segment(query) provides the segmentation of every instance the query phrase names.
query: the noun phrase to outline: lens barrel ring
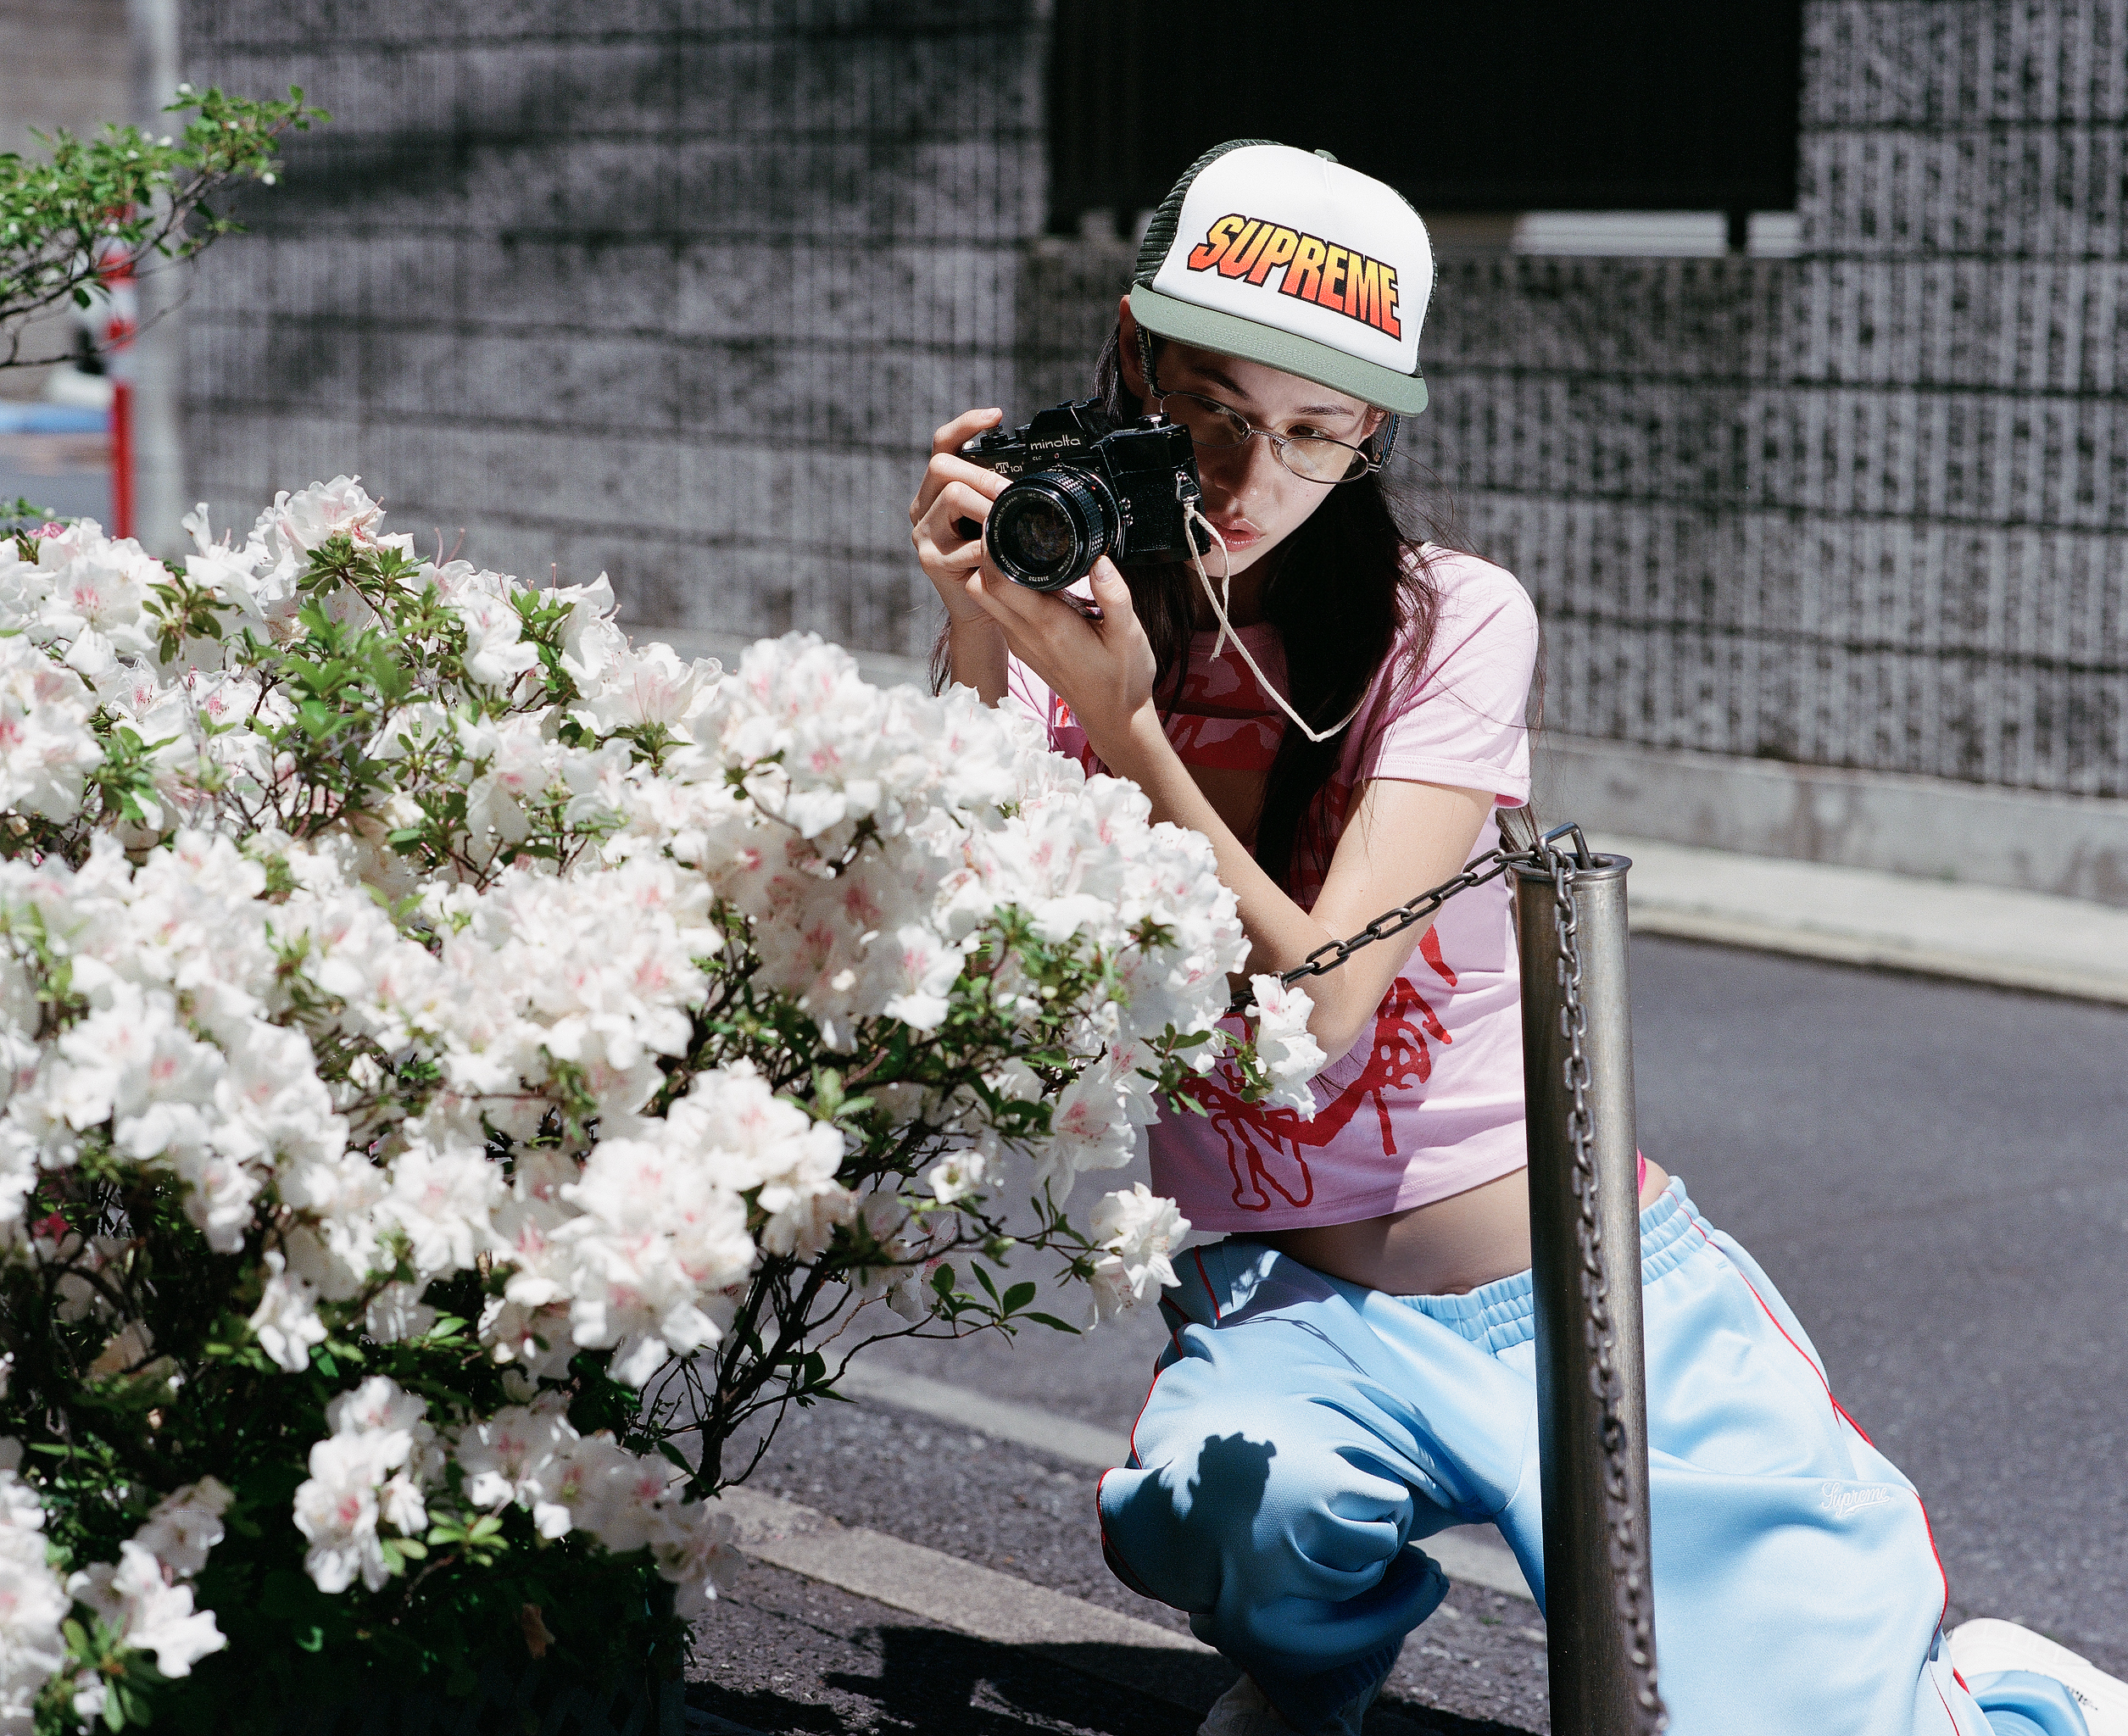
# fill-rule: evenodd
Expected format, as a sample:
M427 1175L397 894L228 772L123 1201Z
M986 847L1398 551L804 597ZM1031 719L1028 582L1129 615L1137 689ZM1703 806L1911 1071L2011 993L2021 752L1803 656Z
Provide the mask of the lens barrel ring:
M1096 559L1120 543L1123 519L1111 491L1097 473L1072 464L1016 478L993 502L985 525L984 544L991 561L1013 581L1039 591L1060 589L1087 576Z

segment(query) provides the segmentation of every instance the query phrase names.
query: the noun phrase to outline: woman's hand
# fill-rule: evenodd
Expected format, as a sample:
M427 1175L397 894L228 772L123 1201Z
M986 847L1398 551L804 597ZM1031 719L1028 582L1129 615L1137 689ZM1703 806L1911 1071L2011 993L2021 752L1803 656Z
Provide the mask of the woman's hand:
M1097 754L1117 770L1128 756L1134 721L1152 715L1151 695L1157 667L1149 640L1136 616L1128 587L1112 562L1104 555L1093 566L1089 579L1098 614L1088 613L1083 603L1060 592L1043 593L1014 583L985 561L967 587L1000 628L1012 654L1033 670L1068 705Z
M991 503L1006 485L1006 478L958 456L964 442L1003 420L1000 409L970 409L935 431L931 458L910 510L912 542L922 568L941 596L950 621L957 627L987 623L990 619L968 587L984 559L981 531Z
M1133 716L1150 704L1156 663L1121 574L1106 557L1096 563L1090 577L1100 615L1089 616L1080 601L1015 585L989 561L981 535L990 507L1009 480L960 457L964 442L1002 420L997 409L967 411L937 431L923 481L911 507L911 539L920 562L949 611L954 677L976 686L991 704L1003 693L1002 651L1009 648L1070 706L1098 754L1123 756Z

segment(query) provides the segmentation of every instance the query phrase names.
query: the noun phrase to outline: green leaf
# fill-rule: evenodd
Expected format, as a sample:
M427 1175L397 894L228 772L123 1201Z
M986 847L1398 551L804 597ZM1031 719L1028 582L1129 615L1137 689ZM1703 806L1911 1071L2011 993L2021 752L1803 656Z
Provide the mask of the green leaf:
M979 1263L973 1266L972 1269L978 1282L994 1303L1000 1300L999 1293L987 1270Z
M1030 1311L1022 1317L1055 1330L1075 1335L1081 1335L1082 1328L1044 1312Z
M1021 1310L1034 1299L1039 1287L1034 1282L1023 1282L1011 1287L1004 1294L1003 1305L1005 1311L1009 1314Z

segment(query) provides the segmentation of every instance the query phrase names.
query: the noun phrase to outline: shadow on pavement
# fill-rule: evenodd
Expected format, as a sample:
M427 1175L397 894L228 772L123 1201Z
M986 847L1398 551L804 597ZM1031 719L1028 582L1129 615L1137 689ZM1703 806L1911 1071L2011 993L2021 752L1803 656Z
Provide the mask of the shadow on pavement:
M1234 1679L1233 1667L1215 1655L1100 1644L1005 1645L928 1627L883 1626L877 1632L877 1675L838 1670L818 1678L834 1700L808 1701L761 1689L738 1694L701 1682L689 1684L689 1707L730 1722L721 1727L704 1718L696 1728L705 1736L735 1727L766 1736L878 1736L921 1732L925 1736L1024 1736L1034 1730L1087 1732L1091 1736L1191 1736L1206 1711ZM1366 1723L1370 1736L1524 1736L1517 1728L1391 1702L1378 1704Z

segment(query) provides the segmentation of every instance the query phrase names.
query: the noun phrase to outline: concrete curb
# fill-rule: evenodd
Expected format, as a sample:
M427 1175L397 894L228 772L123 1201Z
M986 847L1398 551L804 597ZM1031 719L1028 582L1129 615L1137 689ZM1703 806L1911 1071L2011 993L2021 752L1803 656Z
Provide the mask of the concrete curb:
M882 1364L852 1361L837 1383L838 1390L855 1398L907 1410L1101 1471L1124 1464L1131 1448L1127 1435L1034 1407L994 1398L967 1388L899 1371Z
M983 1639L1010 1645L1088 1644L1213 1656L1217 1655L1194 1638L883 1533L846 1526L807 1506L738 1487L726 1490L721 1501L736 1522L741 1550L770 1563Z
M1752 856L1633 837L1594 834L1594 847L1634 859L1628 891L1634 932L1659 934L2128 1005L2128 911L2081 899L2005 888L1931 882L1879 871Z
M739 1548L751 1557L978 1639L1025 1652L1200 1716L1234 1679L1234 1666L1195 1637L1125 1616L1079 1599L868 1529L844 1526L811 1508L737 1487L725 1490L721 1502L738 1524Z
M739 1549L749 1556L971 1636L1029 1654L1201 1717L1235 1679L1236 1671L1219 1653L1193 1638L883 1533L846 1526L803 1505L734 1487L721 1498L738 1525ZM1429 1717L1422 1723L1400 1705L1381 1701L1370 1716L1368 1728L1395 1736L1417 1736L1440 1727ZM756 1736L741 1728L690 1710L688 1736Z
M1683 748L1653 748L1546 731L1534 737L1537 807L1546 815L1577 818L1589 828L1748 854L1886 871L1929 882L2016 888L2128 907L2128 800L1967 782L1952 779L1730 757Z

